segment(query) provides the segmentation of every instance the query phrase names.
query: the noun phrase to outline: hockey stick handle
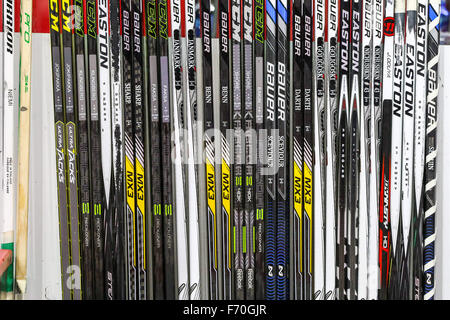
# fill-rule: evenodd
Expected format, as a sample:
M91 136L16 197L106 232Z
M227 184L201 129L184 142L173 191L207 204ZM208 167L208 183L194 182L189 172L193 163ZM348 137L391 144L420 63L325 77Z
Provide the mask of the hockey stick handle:
M21 24L20 28L21 32L20 47L20 71L19 122L19 145L18 188L17 232L17 240L16 249L17 253L16 264L16 278L19 290L23 294L26 289L27 261L28 220L29 176L30 130L31 89L31 52L32 0L21 0Z

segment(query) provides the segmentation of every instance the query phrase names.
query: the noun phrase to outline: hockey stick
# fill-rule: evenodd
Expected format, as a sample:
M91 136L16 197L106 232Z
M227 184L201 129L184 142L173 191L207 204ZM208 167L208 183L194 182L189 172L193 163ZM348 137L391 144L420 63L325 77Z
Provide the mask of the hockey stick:
M27 280L27 259L28 237L28 210L29 188L29 167L30 145L30 122L31 100L31 61L32 25L32 0L21 0L21 18L20 61L20 79L19 112L19 150L18 159L19 163L18 168L18 202L17 219L16 268L16 280L20 294L24 294L26 290Z

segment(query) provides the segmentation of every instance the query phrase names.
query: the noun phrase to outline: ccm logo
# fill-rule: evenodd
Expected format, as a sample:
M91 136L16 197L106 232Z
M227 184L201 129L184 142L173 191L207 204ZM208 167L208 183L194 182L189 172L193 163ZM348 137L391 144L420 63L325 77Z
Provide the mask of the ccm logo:
M383 24L384 34L386 36L392 36L394 35L394 31L395 21L393 17L386 17L384 20L384 26Z

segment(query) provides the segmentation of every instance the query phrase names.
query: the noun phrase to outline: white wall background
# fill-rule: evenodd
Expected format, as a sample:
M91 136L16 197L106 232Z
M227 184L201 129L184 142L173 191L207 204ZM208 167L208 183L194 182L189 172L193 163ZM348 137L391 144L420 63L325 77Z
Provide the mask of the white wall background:
M28 289L25 299L61 299L60 286L59 233L56 191L53 108L51 67L50 44L49 34L33 34L32 81L32 110L30 172L30 189L29 236L28 265ZM450 273L443 270L450 270L450 214L444 214L450 210L450 183L446 183L450 178L450 144L444 141L450 141L450 109L445 108L450 102L450 46L441 46L440 68L441 84L439 111L439 147L438 164L439 176L438 180L437 243L436 258L437 262L436 273L436 299L450 299Z

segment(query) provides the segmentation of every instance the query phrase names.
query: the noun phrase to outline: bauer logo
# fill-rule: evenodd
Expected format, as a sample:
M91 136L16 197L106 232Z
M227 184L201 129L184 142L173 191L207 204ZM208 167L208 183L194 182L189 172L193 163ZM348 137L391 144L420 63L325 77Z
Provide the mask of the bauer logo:
M394 35L394 31L395 21L393 17L386 17L384 20L383 28L384 30L384 35L389 37Z

